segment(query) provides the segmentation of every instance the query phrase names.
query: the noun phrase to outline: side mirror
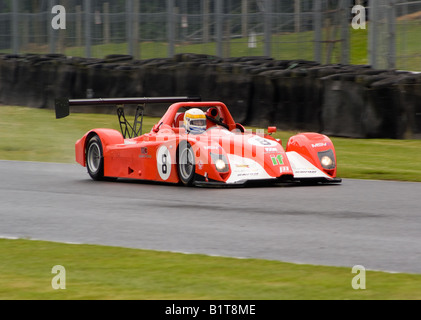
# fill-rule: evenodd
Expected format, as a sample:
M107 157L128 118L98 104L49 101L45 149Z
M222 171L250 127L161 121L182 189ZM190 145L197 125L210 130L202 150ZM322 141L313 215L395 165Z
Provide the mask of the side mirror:
M270 127L268 127L268 134L271 134L276 133L277 129L276 127L272 126Z
M152 129L153 131L153 132L157 133L160 129L160 128L163 123L164 122L160 122L160 123L154 125Z

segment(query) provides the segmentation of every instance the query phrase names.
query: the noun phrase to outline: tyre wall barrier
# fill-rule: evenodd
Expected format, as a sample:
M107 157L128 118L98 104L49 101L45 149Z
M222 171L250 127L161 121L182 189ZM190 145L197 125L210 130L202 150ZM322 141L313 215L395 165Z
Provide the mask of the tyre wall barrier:
M0 54L0 104L16 105L40 108L54 108L54 100L59 97L80 98L179 96L201 96L203 100L222 101L229 107L236 121L251 126L261 126L276 125L280 130L315 131L334 136L365 138L421 138L421 74L392 70L375 70L365 65L321 65L313 61L297 60L276 60L266 57L242 57L225 59L203 54L179 54L171 58L136 60L126 55L110 55L103 59L68 57L58 54L44 55L28 54L20 55ZM115 107L74 108L73 112L115 113ZM146 105L145 115L161 116L168 105Z

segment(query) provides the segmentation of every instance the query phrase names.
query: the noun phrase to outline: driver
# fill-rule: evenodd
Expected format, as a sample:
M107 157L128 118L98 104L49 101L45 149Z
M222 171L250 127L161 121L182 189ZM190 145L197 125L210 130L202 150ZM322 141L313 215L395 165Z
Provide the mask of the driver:
M206 117L203 111L197 108L193 108L185 112L184 121L184 125L186 129L187 133L198 134L200 134L206 131Z

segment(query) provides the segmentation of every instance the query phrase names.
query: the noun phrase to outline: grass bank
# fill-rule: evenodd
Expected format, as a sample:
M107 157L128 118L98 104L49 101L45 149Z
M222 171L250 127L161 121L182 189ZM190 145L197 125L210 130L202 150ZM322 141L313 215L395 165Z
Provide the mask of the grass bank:
M396 274L374 271L366 271L365 278L366 290L353 290L352 281L357 274L352 272L351 268L304 265L262 260L214 257L101 246L52 243L43 241L11 240L0 239L0 256L5 258L0 265L0 299L84 300L91 299L193 300L293 300L392 299L421 299L421 275ZM52 274L52 268L57 265L64 267L65 273L65 290L54 290L52 286L53 277L64 273Z

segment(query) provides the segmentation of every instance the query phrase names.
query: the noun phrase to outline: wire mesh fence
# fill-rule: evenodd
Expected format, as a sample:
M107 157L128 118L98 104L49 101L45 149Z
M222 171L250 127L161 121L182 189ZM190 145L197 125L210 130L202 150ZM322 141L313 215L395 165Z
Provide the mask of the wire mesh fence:
M419 41L421 33L421 1L400 1L395 4L395 30L391 30L396 33L395 38L391 37L392 43L389 45L396 48L396 66L391 65L390 67L395 67L399 69L408 70L421 71L421 42Z
M421 1L387 0L290 0L120 0L116 1L102 0L0 0L0 52L13 54L32 53L57 53L73 56L101 58L111 54L129 54L138 59L147 59L169 57L179 53L197 53L224 57L255 56L268 56L282 60L300 59L316 61L324 64L335 63L370 64L377 68L394 68L417 71L421 71L421 43L417 40L421 30ZM355 15L352 10L355 5L363 5L368 22L366 29L354 29L351 23ZM53 20L66 28L52 28ZM51 11L56 5L60 5L61 10Z

